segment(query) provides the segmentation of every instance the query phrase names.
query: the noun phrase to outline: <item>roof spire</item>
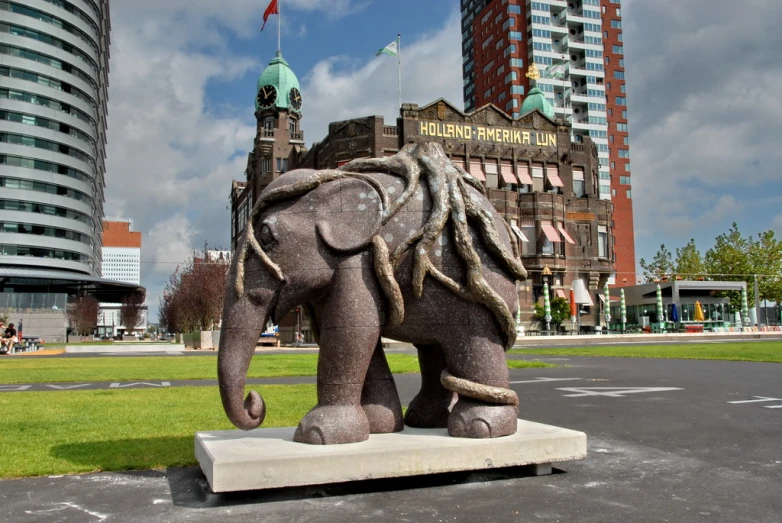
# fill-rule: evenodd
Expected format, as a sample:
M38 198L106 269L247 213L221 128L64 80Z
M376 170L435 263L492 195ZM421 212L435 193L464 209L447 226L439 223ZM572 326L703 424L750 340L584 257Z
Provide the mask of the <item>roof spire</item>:
M537 82L540 78L541 75L534 62L532 62L529 67L527 72L525 76L537 84Z

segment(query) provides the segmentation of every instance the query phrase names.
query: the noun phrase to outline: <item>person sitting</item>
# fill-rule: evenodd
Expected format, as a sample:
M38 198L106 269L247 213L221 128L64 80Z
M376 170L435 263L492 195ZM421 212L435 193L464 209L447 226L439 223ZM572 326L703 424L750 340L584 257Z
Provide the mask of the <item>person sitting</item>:
M18 343L17 332L15 328L13 323L10 323L7 329L5 329L4 334L2 340L5 345L12 351L15 344Z

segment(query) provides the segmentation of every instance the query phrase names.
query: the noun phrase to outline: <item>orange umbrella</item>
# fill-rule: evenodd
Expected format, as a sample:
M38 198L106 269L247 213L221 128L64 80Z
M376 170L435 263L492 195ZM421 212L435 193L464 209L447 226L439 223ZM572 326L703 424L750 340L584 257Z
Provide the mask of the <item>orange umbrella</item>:
M704 315L702 307L699 301L696 301L695 305L694 320L698 322L703 322L704 320Z
M576 303L575 296L575 292L572 288L569 293L570 309L570 313L573 320L574 321L577 316L578 312L577 311L578 307Z

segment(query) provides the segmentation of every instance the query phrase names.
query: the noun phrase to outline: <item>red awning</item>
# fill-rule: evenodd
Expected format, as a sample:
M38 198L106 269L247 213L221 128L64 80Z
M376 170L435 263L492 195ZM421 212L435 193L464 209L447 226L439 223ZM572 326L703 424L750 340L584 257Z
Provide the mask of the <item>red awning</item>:
M516 178L513 174L512 165L502 163L501 167L501 171L500 171L503 182L507 184L517 184Z
M560 289L556 289L556 296L560 298L567 299L567 297L564 290Z
M575 244L575 243L571 236L570 236L562 225L558 225L558 231L560 232L567 242L571 244Z
M529 169L527 164L523 164L519 163L517 167L518 178L520 183L526 185L532 185L533 183L532 179L529 173Z
M548 179L551 185L555 187L564 187L564 185L558 174L548 173L550 174L547 174Z
M541 226L544 234L549 241L554 242L562 242L562 240L558 234L556 230L552 225L544 222Z
M469 169L470 174L482 182L487 181L484 175L482 166L480 162L471 162L470 165L470 171Z

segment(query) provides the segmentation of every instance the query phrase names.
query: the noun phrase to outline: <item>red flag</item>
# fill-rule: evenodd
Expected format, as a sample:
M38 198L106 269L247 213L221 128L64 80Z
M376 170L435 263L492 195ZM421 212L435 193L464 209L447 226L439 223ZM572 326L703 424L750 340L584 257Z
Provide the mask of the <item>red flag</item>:
M263 16L263 22L262 31L264 29L269 16L273 14L279 15L278 6L278 0L272 0L268 7L266 9Z

